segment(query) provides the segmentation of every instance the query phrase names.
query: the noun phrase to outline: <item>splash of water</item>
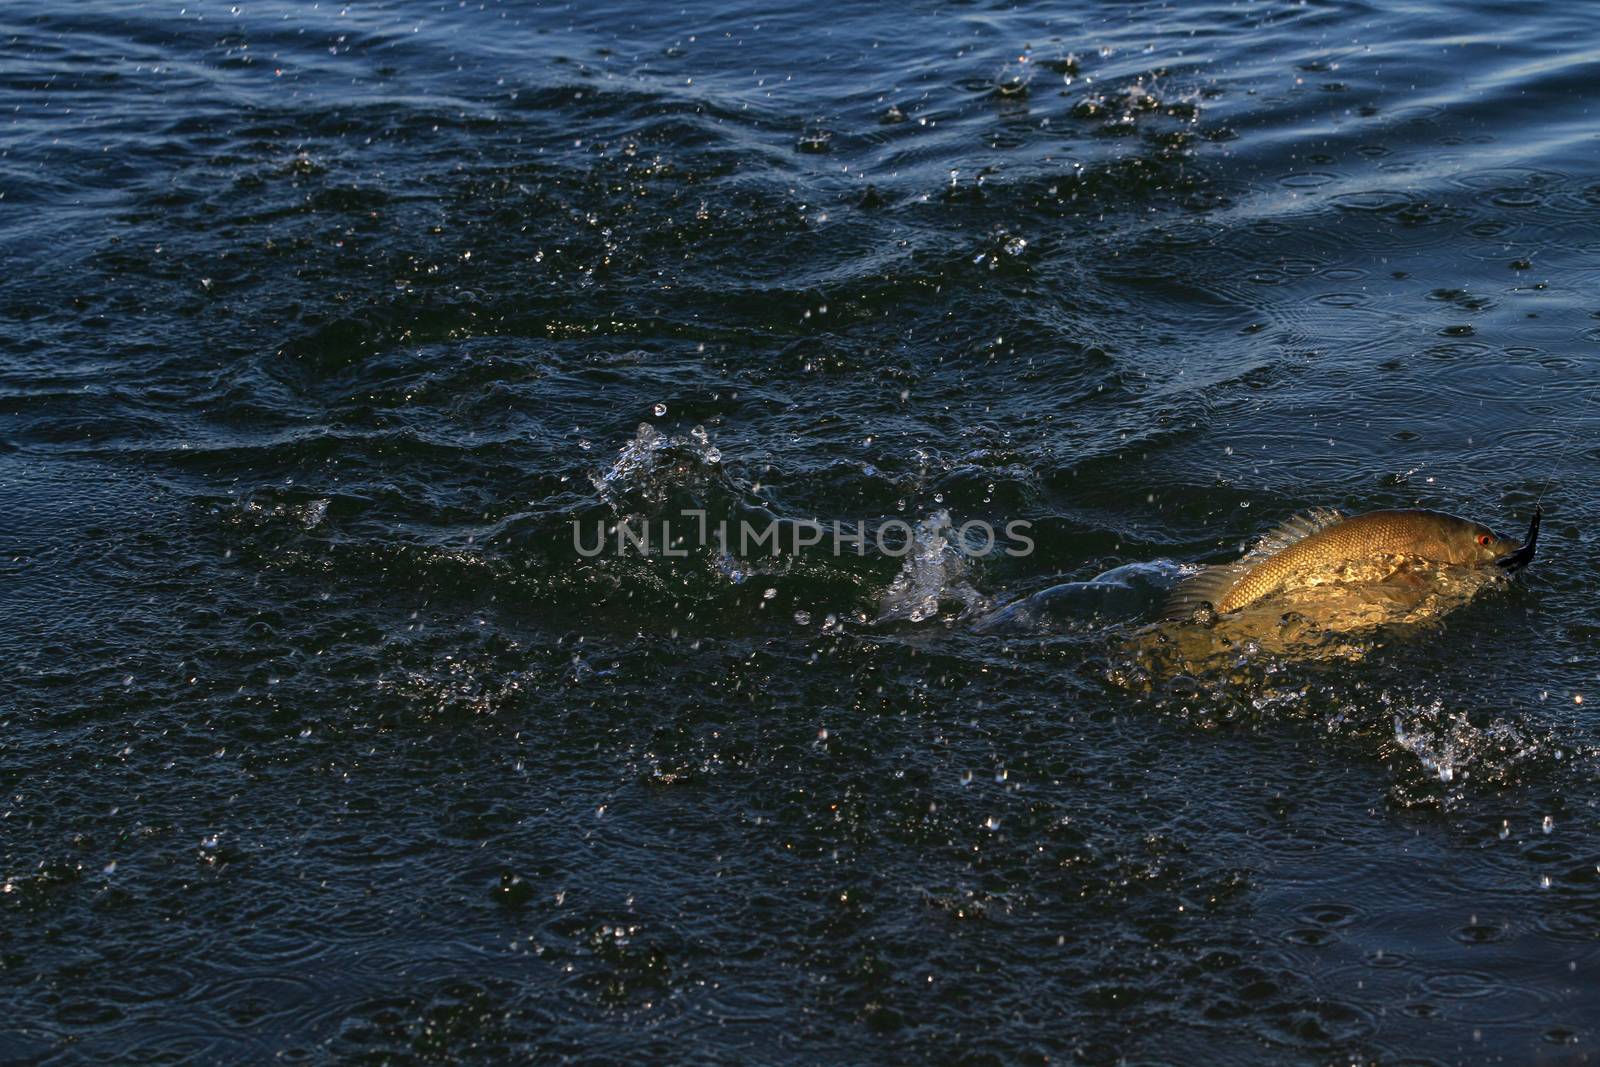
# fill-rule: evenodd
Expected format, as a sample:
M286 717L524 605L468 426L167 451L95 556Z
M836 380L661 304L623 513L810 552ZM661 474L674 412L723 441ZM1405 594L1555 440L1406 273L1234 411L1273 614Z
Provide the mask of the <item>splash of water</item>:
M1398 712L1394 717L1394 732L1396 742L1416 757L1426 771L1448 785L1455 779L1459 770L1464 779L1467 773L1465 766L1481 738L1481 732L1474 729L1463 713L1446 714L1440 701L1435 700L1432 704L1419 710L1419 714L1409 723Z
M602 498L614 505L627 489L641 483L656 466L656 454L668 445L668 438L648 423L639 423L635 437L623 446L611 467L603 473L591 473L591 481Z
M974 587L968 563L957 546L948 511L940 509L919 522L913 532L911 549L900 571L882 597L877 622L903 621L920 622L937 617L942 603L953 600L961 604L959 618L987 609L991 602Z
M595 471L590 474L590 480L604 502L617 508L629 494L637 494L649 503L660 503L673 485L684 484L709 473L721 463L722 455L702 426L695 426L688 435L667 436L648 423L640 423L634 438L623 445L611 466L603 472Z

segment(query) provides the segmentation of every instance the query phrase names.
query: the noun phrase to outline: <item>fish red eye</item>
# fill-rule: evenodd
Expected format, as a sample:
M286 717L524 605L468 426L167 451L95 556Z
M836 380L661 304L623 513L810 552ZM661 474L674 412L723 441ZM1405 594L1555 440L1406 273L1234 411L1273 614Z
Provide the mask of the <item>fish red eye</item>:
M1490 545L1493 539L1492 534L1484 533L1477 536L1476 540L1479 545L1486 547Z

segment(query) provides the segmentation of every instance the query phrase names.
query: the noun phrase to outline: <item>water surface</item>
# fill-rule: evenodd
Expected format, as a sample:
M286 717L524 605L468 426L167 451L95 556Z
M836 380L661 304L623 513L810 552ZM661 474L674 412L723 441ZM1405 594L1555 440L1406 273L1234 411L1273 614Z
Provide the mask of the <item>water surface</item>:
M0 16L0 575L6 679L0 686L0 1061L349 1062L1578 1063L1600 1038L1600 831L1593 665L1600 230L1596 17L1580 5L1484 3L931 4L512 3L9 3ZM1536 566L1436 623L1363 636L1356 658L1241 654L1205 678L1130 674L1120 657L1139 621L1048 609L1006 628L980 622L1019 598L1131 564L1227 559L1259 532L1304 508L1439 507L1516 535L1536 501L1548 516ZM741 559L696 542L680 557L580 553L571 524L670 521L689 508L717 519L907 524L921 555L792 553ZM1035 550L961 563L935 543L950 526L1028 520Z

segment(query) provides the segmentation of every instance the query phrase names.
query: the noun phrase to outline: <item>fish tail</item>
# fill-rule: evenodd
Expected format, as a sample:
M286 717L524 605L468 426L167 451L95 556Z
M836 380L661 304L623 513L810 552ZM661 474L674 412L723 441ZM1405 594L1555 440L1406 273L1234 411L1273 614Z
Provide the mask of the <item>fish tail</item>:
M1181 621L1189 619L1203 606L1209 606L1215 611L1250 568L1235 563L1206 567L1182 582L1170 593L1163 610L1163 617L1170 621Z

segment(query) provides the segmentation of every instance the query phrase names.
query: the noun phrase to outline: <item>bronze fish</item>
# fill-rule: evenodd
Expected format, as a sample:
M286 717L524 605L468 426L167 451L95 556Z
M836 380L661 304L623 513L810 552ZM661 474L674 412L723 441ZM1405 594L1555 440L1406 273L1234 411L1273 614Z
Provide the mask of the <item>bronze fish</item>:
M1466 567L1496 566L1513 571L1525 565L1533 559L1541 515L1536 508L1525 540L1520 544L1503 538L1484 525L1444 513L1419 509L1380 510L1348 518L1334 510L1321 509L1293 518L1265 536L1257 546L1235 563L1208 567L1177 586L1167 603L1167 617L1186 620L1207 606L1217 614L1228 614L1350 562L1385 557L1401 557Z

